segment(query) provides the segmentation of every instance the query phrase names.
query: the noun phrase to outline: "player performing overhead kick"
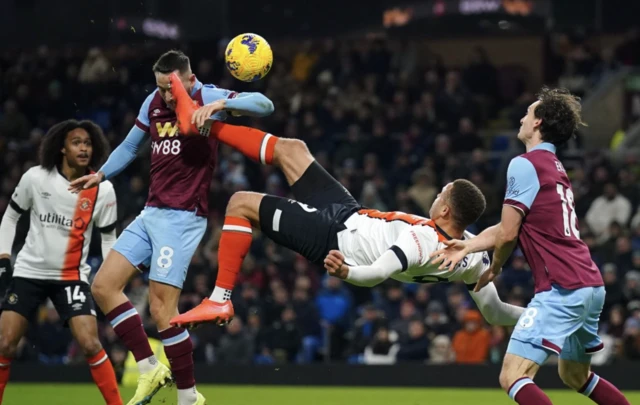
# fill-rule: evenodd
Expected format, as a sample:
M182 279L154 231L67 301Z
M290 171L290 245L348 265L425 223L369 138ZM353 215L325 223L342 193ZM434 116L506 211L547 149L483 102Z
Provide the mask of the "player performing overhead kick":
M610 383L590 371L590 355L603 349L603 343L598 334L598 324L605 300L605 291L600 271L592 260L588 247L580 240L571 184L563 166L556 156L556 147L568 141L582 124L580 101L565 90L544 88L522 119L518 138L526 145L526 153L513 159L507 171L507 189L500 223L487 229L473 239L446 242L449 247L433 252L432 257L444 266L454 266L470 253L495 249L490 271L483 274L475 289L480 293L498 274L518 242L532 270L536 294L519 321L511 337L500 377L500 384L514 401L522 405L541 405L552 403L533 381L538 370L551 354L559 355L559 374L565 384L601 405L630 405L622 393Z
M78 195L68 192L69 182L84 175L105 161L108 150L108 142L101 129L93 122L69 120L53 126L44 137L40 150L40 165L32 168L23 175L14 193L0 225L0 267L8 272L1 277L11 276L10 258L19 216L30 209L30 225L24 246L18 254L0 317L0 402L9 377L10 366L20 341L40 307L47 298L51 300L62 320L69 328L85 354L93 378L108 405L122 405L113 367L99 340L93 300L88 282L91 269L86 262L94 224L102 236L102 253L105 258L116 239L115 225L117 217L116 196L111 182L104 182L98 187L83 191Z
M190 311L171 320L171 324L188 326L204 322L225 323L233 317L233 309L230 298L242 262L250 247L253 227L258 228L274 241L301 254L314 263L324 264L331 274L360 286L373 286L390 277L404 282L427 283L454 281L462 281L472 289L489 264L488 254L484 253L471 254L452 271L438 269L438 265L432 265L428 254L439 248L443 240L473 236L463 231L466 227L475 222L485 209L485 199L478 188L466 180L458 180L444 187L430 210L431 219L395 212L386 213L362 208L349 192L316 162L301 140L277 138L261 132L223 124L211 128L212 134L229 131L245 132L245 137L261 138L263 147L246 150L252 158L276 165L282 169L297 200L250 192L238 192L233 195L228 205L219 247L219 273L212 296ZM491 286L481 292L471 294L488 321L495 324L514 325L524 309L501 302L495 287ZM172 89L178 101L177 111L180 122L186 126L185 131L197 132L196 126L205 123L208 111L195 111L186 92L174 78ZM275 141L266 161L261 156L271 141Z
M218 140L214 137L185 136L186 132L178 131L175 110L176 101L169 89L171 73L185 89L186 103L204 105L203 111L208 111L208 118L224 120L228 111L243 115L264 116L273 112L273 103L260 93L236 93L200 83L191 70L189 58L180 51L169 51L161 56L153 67L158 88L144 100L134 127L98 173L82 178L70 184L75 191L86 190L119 173L136 157L137 149L142 142L151 137L151 164L149 196L144 210L127 228L119 238L94 279L92 290L98 304L109 320L116 333L135 357L141 374L136 392L129 404L147 404L158 390L170 380L170 371L154 357L139 315L123 292L128 281L137 271L136 266L150 267L149 301L151 314L158 327L178 390L178 405L205 404L205 398L196 391L192 356L193 346L187 330L169 325L169 320L177 314L178 300L190 261L206 229L209 189L217 157Z

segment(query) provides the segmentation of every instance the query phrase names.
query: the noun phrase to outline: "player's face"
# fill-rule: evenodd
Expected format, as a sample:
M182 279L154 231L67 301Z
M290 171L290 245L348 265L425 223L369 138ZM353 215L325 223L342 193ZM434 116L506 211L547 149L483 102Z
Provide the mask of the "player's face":
M438 194L429 211L429 217L434 220L442 216L449 209L447 203L451 189L454 183L449 183L444 186L439 194Z
M166 74L155 72L156 79L156 83L160 94L163 99L169 108L174 109L176 105L176 101L173 97L170 90L170 74ZM187 92L191 93L195 83L195 76L190 70L182 74L176 70L175 73L180 77L181 81Z
M70 167L79 168L86 168L90 163L92 155L92 145L91 138L87 131L81 128L77 128L69 132L65 140L65 144L62 152Z
M540 101L538 100L530 105L527 110L526 115L520 120L521 126L518 135L518 139L524 142L526 140L532 138L536 130L539 126L542 121L534 116L535 108L539 105Z

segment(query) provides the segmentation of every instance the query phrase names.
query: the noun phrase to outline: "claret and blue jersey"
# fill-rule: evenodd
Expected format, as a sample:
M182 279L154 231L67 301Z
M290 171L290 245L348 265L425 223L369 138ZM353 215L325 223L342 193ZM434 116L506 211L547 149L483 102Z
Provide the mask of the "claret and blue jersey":
M604 303L604 288L600 271L592 260L588 247L580 238L572 188L564 167L557 157L555 145L543 143L512 160L507 171L507 188L504 203L520 211L523 217L518 242L531 268L535 284L536 295L521 318L512 336L509 352L542 364L551 352L560 354L562 358L588 363L586 355L602 349L602 342L597 335L599 317Z
M135 266L150 267L150 279L181 288L192 256L206 230L209 189L217 159L218 140L213 136L207 137L181 134L178 129L175 111L167 106L157 89L143 101L134 126L122 144L115 149L101 170L109 179L125 168L136 156L139 147L146 138L151 137L151 160L149 193L145 209L125 230L114 246L114 250L122 254ZM261 93L239 93L196 82L190 94L201 106L222 99L227 99L227 108L239 112L243 115L264 116L273 112L273 103ZM224 110L210 118L224 121L228 116Z

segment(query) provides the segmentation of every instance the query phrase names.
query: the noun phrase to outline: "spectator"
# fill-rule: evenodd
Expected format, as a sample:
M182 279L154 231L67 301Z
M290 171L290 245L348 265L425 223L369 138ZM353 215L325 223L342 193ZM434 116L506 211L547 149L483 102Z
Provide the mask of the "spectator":
M400 317L397 319L391 322L391 329L398 333L400 343L406 342L410 338L409 333L410 325L412 321L416 319L420 319L421 317L416 308L414 303L410 300L406 299L402 302L400 309Z
M640 360L640 319L637 317L631 317L625 322L624 341L625 353L626 357L632 360Z
M629 221L631 213L631 202L625 197L618 193L617 186L612 183L606 183L604 190L604 194L594 200L586 215L587 222L591 230L602 240L608 237L607 231L609 226L615 222L622 225L626 225Z
M352 308L352 301L351 296L346 288L342 285L342 281L334 277L327 277L324 282L325 288L321 289L316 299L316 303L319 313L321 321L325 326L326 334L329 338L331 350L330 358L335 359L342 356L346 344L344 335L349 326L350 316L350 312Z
M300 334L302 339L302 345L301 362L310 363L314 361L321 345L321 338L322 332L320 326L319 318L317 309L314 303L310 299L307 289L297 288L293 294L293 308L295 313L296 327Z
M438 193L438 189L435 187L434 180L434 175L428 168L421 168L413 173L412 178L414 185L407 192L415 204L417 204L424 213L430 212L429 210Z
M351 333L351 343L349 351L349 355L356 356L363 353L368 344L371 342L376 332L381 315L379 311L372 304L367 304L362 308L360 317L355 321L353 329Z
M481 313L475 310L470 310L465 312L463 319L463 329L459 330L454 336L453 341L453 348L456 354L456 363L465 364L478 364L485 363L488 359L491 340L491 336L489 332L483 325L483 319Z
M18 106L15 100L10 99L4 102L4 113L0 120L0 133L15 139L23 139L27 137L29 133L29 124L24 114L23 114L18 110Z
M280 363L294 362L302 345L302 337L296 325L296 315L294 309L290 306L286 306L281 313L280 321L273 323L268 333L268 341L267 345L274 358Z
M370 345L365 348L363 360L364 364L373 365L386 365L395 364L396 360L396 355L399 350L399 344L395 343L395 335L391 334L387 328L379 328L376 333Z
M72 338L71 331L60 324L60 318L51 301L47 301L46 308L44 308L44 321L38 325L34 341L37 348L39 361L46 364L65 364L68 360L67 356Z
M625 283L623 288L623 292L624 298L626 302L632 302L630 301L640 300L640 271L629 271L625 276Z
M400 343L400 348L396 355L397 361L402 362L423 362L428 359L430 343L427 337L425 325L421 320L412 320L409 324L408 333L408 337L406 341Z
M468 116L460 119L458 126L458 133L454 135L453 142L455 146L453 151L460 153L470 153L474 150L483 147L483 143L482 138L480 138L475 129L473 121Z
M99 48L91 48L89 51L85 60L82 65L78 78L81 83L90 84L95 84L106 81L110 65L109 62Z
M437 365L446 364L450 364L455 362L455 353L452 348L451 339L446 335L437 335L433 340L430 347L429 352L429 358L427 362L428 364Z
M245 330L244 325L241 319L235 318L227 327L227 333L221 338L217 355L218 362L222 364L251 364L254 354L254 343L249 333Z
M452 326L450 320L445 311L444 305L438 301L433 301L428 304L426 311L426 316L425 323L429 329L429 330L438 335L442 334L446 335L450 334L452 330Z
M624 297L622 287L619 283L617 266L611 263L607 263L602 268L606 292L605 301L603 312L603 319L606 320L609 313L612 308L622 302Z

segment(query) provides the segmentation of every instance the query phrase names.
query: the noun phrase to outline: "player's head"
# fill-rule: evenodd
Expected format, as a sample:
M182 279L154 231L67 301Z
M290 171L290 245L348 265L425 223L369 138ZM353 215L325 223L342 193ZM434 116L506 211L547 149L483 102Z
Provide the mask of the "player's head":
M175 71L180 78L186 90L190 93L194 87L196 79L191 70L189 58L183 52L176 50L172 50L161 55L154 65L153 69L160 94L170 108L174 109L176 103L169 89L169 75Z
M483 213L486 207L486 201L484 196L480 189L471 182L463 179L458 179L453 182L448 184L443 188L430 208L429 215L434 221L443 220L448 221L458 229L463 230L472 224L476 222Z
M40 164L44 169L51 170L62 165L64 160L70 167L84 169L98 169L106 158L109 151L109 144L100 127L91 121L66 120L53 126L43 138L40 148Z
M536 144L542 142L548 142L558 146L564 144L578 131L579 127L587 125L581 120L581 109L580 98L573 95L566 89L553 89L544 86L537 96L538 100L529 106L526 114L521 120L521 126L517 137L526 144Z

